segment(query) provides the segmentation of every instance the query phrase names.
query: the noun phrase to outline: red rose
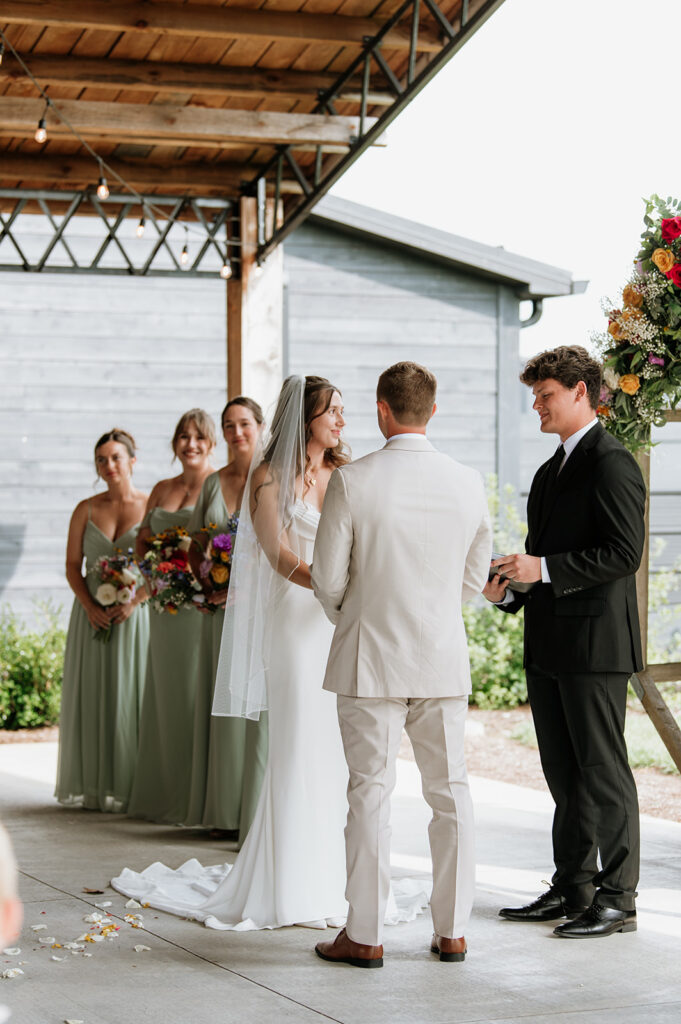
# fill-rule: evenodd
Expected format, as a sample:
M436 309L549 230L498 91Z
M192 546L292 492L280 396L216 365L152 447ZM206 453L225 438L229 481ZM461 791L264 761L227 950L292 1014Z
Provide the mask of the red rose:
M676 263L666 275L669 280L678 288L681 288L681 263Z
M666 242L670 242L681 236L681 216L677 216L677 217L662 219L661 226L662 239Z

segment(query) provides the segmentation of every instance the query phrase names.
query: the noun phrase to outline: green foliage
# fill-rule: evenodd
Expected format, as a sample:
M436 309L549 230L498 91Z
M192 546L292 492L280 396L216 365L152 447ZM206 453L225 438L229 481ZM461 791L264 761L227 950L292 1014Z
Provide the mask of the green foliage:
M463 616L468 638L472 680L471 702L481 708L489 709L514 707L528 699L523 666L523 611L515 615L503 613L481 597L477 602L464 605ZM523 550L526 527L519 516L514 489L508 485L499 493L496 477L490 476L487 481L488 503L493 526L495 551L509 553Z
M11 730L55 724L59 716L66 632L59 624L59 610L49 603L35 602L40 628L29 629L7 606L0 611L0 728Z

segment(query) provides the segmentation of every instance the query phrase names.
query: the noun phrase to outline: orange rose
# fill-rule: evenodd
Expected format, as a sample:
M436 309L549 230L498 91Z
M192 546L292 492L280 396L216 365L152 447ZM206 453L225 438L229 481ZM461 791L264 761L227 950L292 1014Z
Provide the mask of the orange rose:
M609 334L615 339L618 340L620 339L622 332L622 326L618 321L614 320L609 323L607 330Z
M670 271L675 262L675 258L672 251L659 248L653 252L651 259L652 261L661 272L665 274Z
M639 309L633 308L626 309L622 314L622 321L635 320L639 320L644 318L643 312Z
M623 392L629 395L634 395L640 388L640 380L637 374L625 374L620 377L619 386Z
M610 417L611 413L609 406L601 404L597 408L597 415L602 416L608 418Z
M219 585L224 585L229 580L229 570L223 566L216 566L211 570L210 574L214 582Z
M643 302L643 295L631 285L627 285L623 291L623 302L624 306L639 308Z

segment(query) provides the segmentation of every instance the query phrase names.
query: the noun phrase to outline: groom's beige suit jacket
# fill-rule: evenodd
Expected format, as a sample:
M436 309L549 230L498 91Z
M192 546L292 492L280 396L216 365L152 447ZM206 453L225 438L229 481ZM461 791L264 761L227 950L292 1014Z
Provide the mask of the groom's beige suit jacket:
M488 576L492 546L492 535L482 479L478 472L437 451L425 437L396 437L380 450L336 470L330 478L315 544L312 571L313 590L335 628L323 688L347 696L382 698L423 698L456 696L470 693L471 683L467 642L462 615L462 602L480 594Z

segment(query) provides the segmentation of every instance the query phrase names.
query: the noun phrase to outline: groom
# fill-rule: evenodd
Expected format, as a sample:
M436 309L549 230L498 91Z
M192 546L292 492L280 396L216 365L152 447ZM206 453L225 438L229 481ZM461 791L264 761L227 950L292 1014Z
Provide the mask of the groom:
M464 930L472 907L474 887L473 817L463 752L464 725L471 683L467 644L461 609L462 602L479 594L487 580L492 542L486 500L480 474L437 451L426 438L426 425L435 411L436 379L430 371L414 362L400 362L382 373L377 384L377 422L388 443L382 449L334 471L327 490L314 551L312 574L313 590L335 628L323 687L337 694L340 726L349 773L346 842L348 921L334 942L319 943L315 949L322 959L366 967L382 967L382 931L390 885L390 797L396 781L396 763L403 727L408 733L421 775L424 795L433 811L429 834L433 866L432 914L435 932L430 949L443 961L463 961L466 953Z

